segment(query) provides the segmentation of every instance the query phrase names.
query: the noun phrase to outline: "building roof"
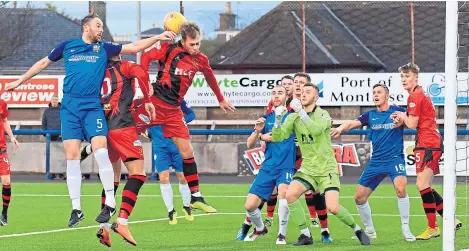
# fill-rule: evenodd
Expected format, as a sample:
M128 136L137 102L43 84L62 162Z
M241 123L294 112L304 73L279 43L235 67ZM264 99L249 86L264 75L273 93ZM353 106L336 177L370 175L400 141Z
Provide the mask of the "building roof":
M300 6L300 2L283 2L255 22L244 29L237 35L220 47L216 53L211 57L211 63L214 68L220 68L236 66L241 67L245 65L253 66L288 67L297 67L301 66L302 50L302 36ZM379 69L385 66L370 50L364 46L349 46L362 44L358 37L344 26L341 22L329 9L322 5L307 4L304 9L307 14L306 23L306 64L311 67L326 66L346 67L359 65Z
M331 2L326 4L344 23L349 29L353 31L372 52L385 63L387 72L397 71L398 67L406 63L411 61L411 23L409 2ZM445 2L420 2L416 1L414 4L414 35L415 61L423 72L429 72L444 71L445 59Z
M14 51L12 55L0 61L0 72L17 72L22 73L34 64L35 62L48 55L51 50L58 44L64 40L76 38L81 38L81 28L80 24L52 10L47 9L29 8L2 8L2 15L5 20L0 17L2 24L12 25L9 27L17 27L24 17L26 12L32 26L27 41L21 46ZM63 62L58 62L49 66L47 72L62 72L64 69ZM112 41L112 37L109 32L103 32L103 41ZM5 41L5 36L0 36L0 44Z
M158 35L164 32L164 29L163 29L159 27L155 27L151 28L142 32L141 31L141 35L146 36L151 36Z
M306 62L308 66L326 68L356 66L357 68L370 66L376 70L391 72L396 71L399 66L411 61L411 26L409 2L347 2L305 2L306 29ZM301 66L301 30L299 17L300 3L284 2L247 27L231 40L222 45L210 59L213 69L223 69L231 67L276 67L282 65ZM416 2L414 4L414 23L415 61L420 67L423 72L441 72L445 70L445 2ZM459 48L460 67L467 67L468 46ZM462 12L469 12L469 4L465 7L461 5L459 23L468 23L469 16ZM460 31L460 44L469 44L469 36L464 36Z

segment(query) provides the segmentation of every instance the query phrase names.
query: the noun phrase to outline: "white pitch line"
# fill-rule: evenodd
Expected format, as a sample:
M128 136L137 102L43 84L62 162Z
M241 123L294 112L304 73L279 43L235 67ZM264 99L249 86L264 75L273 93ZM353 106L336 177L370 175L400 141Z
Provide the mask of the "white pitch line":
M63 194L14 194L11 196L16 197L16 196L20 197L69 197L69 195ZM245 195L203 195L203 197L208 198L246 198L247 194ZM374 199L372 198L379 199L397 199L397 196L372 196L369 198ZM138 195L139 198L144 197L163 197L159 194L149 195L143 194L145 195ZM81 195L81 197L101 197L101 195L99 194L89 195L91 194L84 194L86 195ZM351 196L340 196L340 198L348 199L352 199L355 197ZM420 195L413 197L409 197L409 199L421 199ZM469 197L456 197L456 199L469 199ZM173 195L173 197L182 197L179 195Z
M0 238L19 237L24 236L37 235L42 234L53 233L71 231L86 229L94 228L98 228L101 226L99 225L91 225L93 226L88 226L71 228L67 228L51 230L40 231L23 233L13 234L4 235L0 235ZM168 220L168 218L158 218L156 219L144 220L128 222L128 224L134 224L152 222L156 222L161 221ZM198 215L194 215L195 217L206 216L211 215L209 214L202 214ZM186 216L180 216L176 218L183 218ZM218 213L222 215L224 214L222 213Z
M40 231L23 233L14 234L0 235L0 239L3 238L18 237L36 235L52 233L71 231L87 229L94 228L98 228L100 225L94 225L92 226L88 226L72 228L67 228L51 230ZM196 217L208 216L221 215L245 215L245 213L235 212L229 212L225 213L205 214L199 214L193 215ZM156 219L145 220L135 221L129 222L129 224L134 224L152 222L156 222L169 220L166 218L158 218ZM373 214L373 216L378 217L401 217L397 214ZM410 215L410 217L427 217L424 215ZM350 214L353 216L360 216L357 214ZM180 216L176 218L183 218L186 216ZM459 216L466 216L464 215L456 215ZM308 216L310 214L304 214Z

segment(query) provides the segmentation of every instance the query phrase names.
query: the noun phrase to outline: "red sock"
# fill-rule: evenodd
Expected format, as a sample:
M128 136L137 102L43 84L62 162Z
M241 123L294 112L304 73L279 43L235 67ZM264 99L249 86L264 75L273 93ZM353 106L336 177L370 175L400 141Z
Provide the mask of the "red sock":
M188 159L184 159L183 162L183 172L187 182L190 190L192 195L193 194L200 191L199 190L199 177L196 163L194 158L190 158Z
M275 209L277 202L277 195L275 194L270 196L268 201L267 202L267 217L272 218L273 218Z
M325 199L324 195L316 194L313 197L313 199L315 203L318 216L320 222L321 228L328 228L328 218L326 206Z
M424 189L420 192L423 204L423 206L428 222L428 227L432 228L436 228L437 224L436 223L436 205L434 196L431 187L427 187L429 188Z
M315 207L315 203L313 199L313 195L311 194L305 194L305 200L309 211L310 217L310 219L316 219L317 215L316 209Z
M143 185L146 180L146 176L140 175L131 175L133 176L129 176L129 178L124 188L122 195L122 200L119 215L118 217L128 219L129 216L132 212L137 200L139 191L140 189Z
M3 185L2 192L2 197L3 207L2 214L7 214L8 208L9 208L9 204L11 199L11 185Z

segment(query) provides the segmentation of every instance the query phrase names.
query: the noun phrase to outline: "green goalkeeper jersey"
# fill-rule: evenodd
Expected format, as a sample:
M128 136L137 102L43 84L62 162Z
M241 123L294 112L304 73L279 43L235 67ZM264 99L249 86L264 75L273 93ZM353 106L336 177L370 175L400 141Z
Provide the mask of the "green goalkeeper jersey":
M299 146L301 150L303 161L300 169L302 173L313 176L327 176L330 174L338 174L338 170L335 155L332 149L330 132L331 124L331 118L327 111L316 106L312 112L308 113L310 119L305 122L299 117L298 113L289 114L281 127L272 129L272 138L273 142L279 142L287 138L294 132L298 141Z

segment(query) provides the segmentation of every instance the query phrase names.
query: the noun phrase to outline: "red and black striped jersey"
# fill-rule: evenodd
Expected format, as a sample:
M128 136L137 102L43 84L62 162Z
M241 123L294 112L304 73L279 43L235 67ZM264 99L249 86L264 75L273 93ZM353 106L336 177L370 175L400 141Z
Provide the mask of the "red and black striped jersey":
M158 60L159 67L157 81L152 84L154 89L154 95L165 103L170 105L179 107L192 82L194 77L197 72L203 72L207 83L214 92L219 102L223 102L224 98L221 92L213 72L209 64L208 58L202 53L195 55L190 55L183 47L180 41L176 43L163 43L157 49L156 47L142 54L141 59L141 63L143 68L148 71L151 61Z
M134 109L134 98L136 91L137 83L142 92L145 102L150 102L149 97L149 79L145 70L139 65L127 60L120 61L114 61L109 63L107 68L102 86L101 92L105 115L108 122L108 126L109 130L127 127L135 125L135 122L131 114Z

